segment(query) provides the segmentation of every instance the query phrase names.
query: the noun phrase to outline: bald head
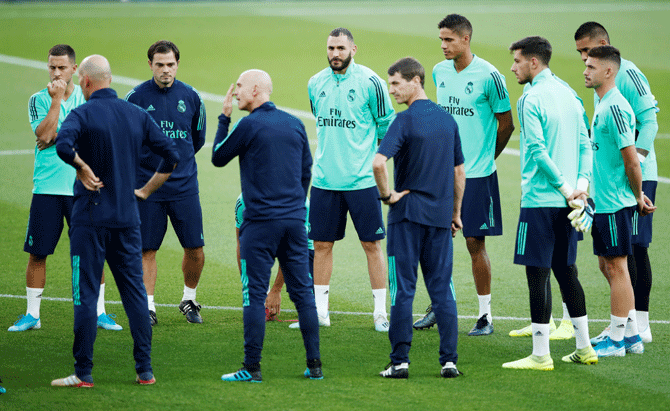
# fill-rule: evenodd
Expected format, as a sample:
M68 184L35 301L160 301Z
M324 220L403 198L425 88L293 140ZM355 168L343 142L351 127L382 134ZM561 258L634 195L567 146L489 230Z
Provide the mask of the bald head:
M270 100L270 96L272 92L272 82L268 73L262 70L256 69L251 69L242 73L237 81L235 94L238 100L238 107L242 110L251 111Z
M79 71L80 85L87 101L92 93L100 89L109 87L111 83L112 78L110 66L108 60L104 57L100 55L92 55L85 58L81 63L79 67Z

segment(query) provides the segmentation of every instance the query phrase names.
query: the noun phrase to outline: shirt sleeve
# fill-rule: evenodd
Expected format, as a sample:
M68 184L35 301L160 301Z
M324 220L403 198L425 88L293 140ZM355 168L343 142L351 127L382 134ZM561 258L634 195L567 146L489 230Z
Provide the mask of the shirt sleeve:
M511 107L508 93L505 82L505 77L496 70L490 72L490 76L486 84L486 96L491 109L495 113L503 113L511 110Z
M404 118L396 116L388 128L385 138L382 140L377 152L389 158L393 157L398 153L404 142L403 119Z
M522 118L525 140L526 149L530 156L537 163L538 167L546 176L550 184L555 187L560 187L564 182L563 175L554 162L550 158L546 144L546 140L542 125L542 115L541 110L534 96L528 95L523 106L521 114Z
M215 167L223 167L235 157L238 155L243 146L244 128L244 119L247 117L241 119L234 125L232 130L228 133L231 118L221 114L219 117L219 124L213 145L212 162Z
M206 114L205 105L200 94L197 90L193 89L197 96L196 101L196 114L193 118L191 128L191 132L194 149L194 153L196 153L203 147L205 143L206 127Z
M658 125L656 115L658 110L657 106L657 102L651 92L648 81L644 75L637 67L626 69L622 74L620 84L617 85L621 93L631 106L636 118L636 130L638 134L636 141L636 147L646 150L650 150L652 146L658 130Z
M455 127L454 138L454 166L459 166L464 164L464 157L462 151L461 141L458 126L456 123Z
M303 123L299 120L299 126L298 131L303 141L302 166L302 184L306 197L307 197L311 180L312 172L311 172L313 160L311 153L309 142Z
M39 94L36 94L30 97L29 104L29 118L30 124L34 133L40 124L48 113L50 107L50 103L45 98L41 98Z
M590 181L592 181L593 154L591 140L589 136L589 132L585 124L581 121L580 125L579 144L579 157L578 178L585 178Z
M656 108L651 108L644 111L638 115L636 113L636 130L637 134L636 143L636 147L644 150L651 151L658 131L658 126Z
M389 126L395 117L395 114L389 94L385 84L378 76L373 75L369 78L368 87L369 96L368 105L372 115L377 125L377 137L379 140L383 139Z
M59 157L66 163L74 167L74 160L76 152L75 147L76 142L81 133L81 128L82 120L78 111L76 110L71 111L62 124L56 140L56 150Z
M621 109L618 105L611 105L609 108L609 112L607 116L608 128L615 137L615 140L618 148L621 149L635 144L634 129L635 119L634 114Z

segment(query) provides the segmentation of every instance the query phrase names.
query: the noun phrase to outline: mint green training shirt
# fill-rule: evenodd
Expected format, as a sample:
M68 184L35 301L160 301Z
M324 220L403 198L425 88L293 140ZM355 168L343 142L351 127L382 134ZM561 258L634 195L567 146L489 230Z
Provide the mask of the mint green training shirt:
M505 77L491 64L475 55L471 63L462 72L456 72L453 60L446 60L434 66L432 75L437 89L437 103L453 116L458 125L465 162L466 178L476 178L489 176L496 170L495 157L498 124L495 114L510 111L511 107L505 81Z
M552 74L550 69L546 68L534 77L532 84L517 102L517 109L520 127L520 143L521 185L522 190L521 207L525 208L546 207L567 207L567 201L557 188L567 182L575 189L578 178L591 179L592 161L592 147L584 121L583 108L570 89L559 82Z
M33 194L62 195L72 196L76 172L74 168L61 160L56 153L56 148L55 144L41 151L35 145L35 155L33 179ZM34 132L47 115L52 102L47 87L31 96L29 102L29 120L35 137ZM72 93L67 100L62 101L58 121L57 131L71 110L86 102L80 86L75 85Z
M605 95L596 105L592 123L593 142L594 150L593 177L591 195L595 202L597 214L613 213L625 207L635 206L637 202L630 185L625 169L621 149L635 144L635 117L633 110L628 102L616 87L608 91Z
M309 80L308 91L312 111L315 117L318 142L314 158L312 186L322 189L347 191L364 189L376 186L371 164L376 153L378 139L382 139L395 115L385 82L371 70L364 66L356 64L352 60L344 74L337 74L329 67L316 74Z

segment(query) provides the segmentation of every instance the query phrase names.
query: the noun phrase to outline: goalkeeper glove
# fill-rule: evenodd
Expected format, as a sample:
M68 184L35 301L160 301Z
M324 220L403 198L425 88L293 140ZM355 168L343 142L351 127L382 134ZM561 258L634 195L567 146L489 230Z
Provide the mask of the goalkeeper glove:
M595 202L590 198L588 198L586 204L581 200L574 200L570 202L570 206L575 209L567 216L571 221L571 225L579 232L588 232L592 225L595 212Z

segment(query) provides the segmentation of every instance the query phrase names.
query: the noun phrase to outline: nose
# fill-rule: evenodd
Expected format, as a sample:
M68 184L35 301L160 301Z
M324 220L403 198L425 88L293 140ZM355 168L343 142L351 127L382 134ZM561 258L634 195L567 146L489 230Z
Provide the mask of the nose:
M584 51L582 51L581 53L580 51L582 61L584 62L586 61L588 56L588 52Z

